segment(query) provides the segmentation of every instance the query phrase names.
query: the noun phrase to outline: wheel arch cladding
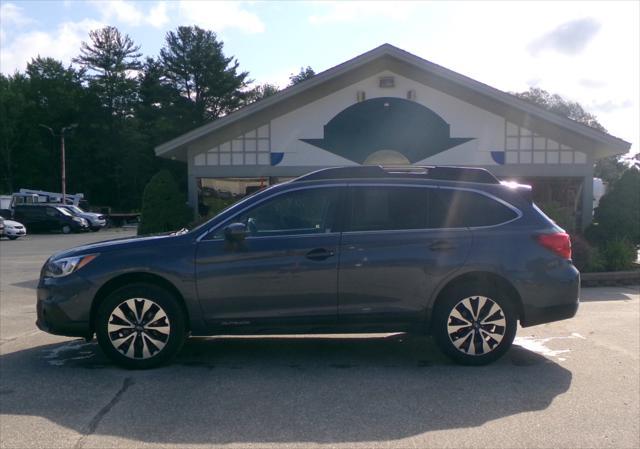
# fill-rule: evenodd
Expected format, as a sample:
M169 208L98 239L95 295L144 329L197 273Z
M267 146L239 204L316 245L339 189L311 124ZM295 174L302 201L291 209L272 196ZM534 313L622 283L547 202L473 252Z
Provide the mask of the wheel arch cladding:
M477 285L481 287L487 287L495 289L500 293L504 293L507 298L514 304L517 315L517 319L521 320L524 314L522 299L516 288L504 277L496 273L479 271L475 271L462 274L448 281L440 290L433 300L429 322L429 329L431 326L431 319L433 316L433 311L437 305L440 299L444 297L454 289L464 285Z
M100 287L92 302L91 309L90 320L91 332L95 332L95 326L94 326L96 315L102 301L115 291L122 287L132 284L150 284L164 289L176 298L185 316L185 326L188 331L190 328L190 316L184 298L177 288L168 280L156 274L140 272L133 272L120 275L110 280Z

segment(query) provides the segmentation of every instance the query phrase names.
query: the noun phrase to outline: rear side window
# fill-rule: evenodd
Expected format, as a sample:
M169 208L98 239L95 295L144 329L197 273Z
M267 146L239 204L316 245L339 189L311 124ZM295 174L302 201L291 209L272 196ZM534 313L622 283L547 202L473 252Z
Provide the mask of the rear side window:
M352 187L351 192L351 209L349 230L354 231L399 230L422 229L427 228L427 211L428 189L422 188L400 187Z
M429 213L429 228L446 228L471 227L495 225L509 221L517 217L516 212L499 202L482 194L470 191L446 189L431 189Z
M44 208L40 207L30 207L26 206L28 207L23 207L19 209L16 209L16 213L19 210L20 214L25 217L28 218L37 218L42 217L45 215L44 210Z

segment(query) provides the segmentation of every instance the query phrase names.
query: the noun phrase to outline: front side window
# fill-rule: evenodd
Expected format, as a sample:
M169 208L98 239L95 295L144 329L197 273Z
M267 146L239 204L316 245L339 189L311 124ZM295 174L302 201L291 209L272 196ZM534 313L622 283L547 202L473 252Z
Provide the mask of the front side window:
M415 229L423 229L427 227L427 212L428 188L394 187L353 187L351 194L351 202L350 231L410 230Z
M224 228L231 223L242 223L246 225L250 236L262 237L268 236L316 234L335 232L338 201L338 190L334 188L318 188L316 189L306 189L282 194L268 200L242 213L231 219L217 231L215 237L220 238L224 237Z

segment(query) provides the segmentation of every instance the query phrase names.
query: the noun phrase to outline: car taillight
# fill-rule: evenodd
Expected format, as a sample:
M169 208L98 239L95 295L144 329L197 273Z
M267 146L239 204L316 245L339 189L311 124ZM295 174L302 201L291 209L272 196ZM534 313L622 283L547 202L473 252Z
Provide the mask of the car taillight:
M540 234L536 236L536 240L540 245L565 259L571 259L572 254L570 236L566 233L553 233L549 234Z

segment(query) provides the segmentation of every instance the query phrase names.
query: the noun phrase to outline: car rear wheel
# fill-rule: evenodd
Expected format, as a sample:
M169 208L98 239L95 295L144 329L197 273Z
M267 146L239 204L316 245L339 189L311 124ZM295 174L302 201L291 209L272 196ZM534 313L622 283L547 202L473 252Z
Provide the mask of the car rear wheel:
M179 352L185 340L185 315L175 297L162 288L148 284L136 284L121 288L110 294L99 307L96 317L95 328L98 341L103 351L116 363L127 368L140 369L151 368L168 362Z
M494 361L501 357L510 347L515 337L517 326L517 314L511 301L505 294L493 288L485 286L466 286L452 289L436 304L433 321L433 334L436 341L441 350L456 362L467 365L483 365Z

